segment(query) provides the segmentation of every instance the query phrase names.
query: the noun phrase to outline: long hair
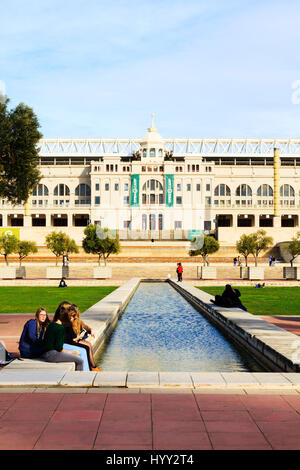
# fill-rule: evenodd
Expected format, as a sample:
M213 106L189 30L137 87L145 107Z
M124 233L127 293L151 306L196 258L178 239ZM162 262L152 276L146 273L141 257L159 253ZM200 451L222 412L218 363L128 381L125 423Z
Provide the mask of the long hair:
M71 305L72 305L70 302L66 301L62 301L58 306L56 310L53 318L53 322L56 322L57 320L61 320L61 318L66 309Z
M39 334L43 326L44 329L44 334L47 328L50 323L50 320L47 313L46 309L42 307L41 307L39 308L38 308L35 314L35 318L37 323L37 330ZM46 314L46 318L44 323L41 323L39 319L39 315L41 311L45 311Z
M72 327L74 331L77 335L80 333L80 313L77 305L73 304L71 304L68 308L67 310L69 315L72 313L74 316L75 317L73 323L72 322Z

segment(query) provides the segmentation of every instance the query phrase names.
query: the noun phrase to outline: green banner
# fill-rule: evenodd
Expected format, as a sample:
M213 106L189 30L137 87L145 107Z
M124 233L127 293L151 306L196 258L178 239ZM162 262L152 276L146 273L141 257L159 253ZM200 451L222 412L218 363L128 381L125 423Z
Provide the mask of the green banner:
M7 227L0 227L0 236L4 234L14 235L16 238L20 239L20 230L19 228Z
M138 174L134 174L132 175L131 176L131 206L135 207L139 207L139 176Z
M165 188L166 202L166 206L170 207L173 206L174 200L174 175L172 174L166 174L165 177L166 177L165 182Z

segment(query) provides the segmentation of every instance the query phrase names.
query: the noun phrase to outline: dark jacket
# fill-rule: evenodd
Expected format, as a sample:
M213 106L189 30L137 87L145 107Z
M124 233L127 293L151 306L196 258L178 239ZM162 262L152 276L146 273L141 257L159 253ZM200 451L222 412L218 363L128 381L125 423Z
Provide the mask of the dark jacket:
M44 332L44 327L41 328L40 332L37 331L37 322L35 319L31 319L25 323L19 342L19 348L21 357L28 358L36 358L42 355L45 350L45 347L43 338Z

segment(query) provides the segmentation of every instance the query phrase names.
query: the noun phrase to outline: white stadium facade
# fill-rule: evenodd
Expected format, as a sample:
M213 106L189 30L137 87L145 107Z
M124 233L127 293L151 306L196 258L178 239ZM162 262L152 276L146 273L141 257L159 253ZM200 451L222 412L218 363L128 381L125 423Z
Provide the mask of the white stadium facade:
M21 239L35 240L39 246L45 245L45 235L54 230L64 230L80 244L84 228L89 222L116 231L121 240L187 240L196 234L203 232L214 234L222 245L234 245L242 233L251 233L263 227L274 239L275 243L291 239L299 229L300 185L300 139L246 139L162 138L155 127L152 116L152 124L143 138L95 139L41 139L40 144L40 168L42 179L25 206L12 206L2 199L0 214L2 229L17 230Z

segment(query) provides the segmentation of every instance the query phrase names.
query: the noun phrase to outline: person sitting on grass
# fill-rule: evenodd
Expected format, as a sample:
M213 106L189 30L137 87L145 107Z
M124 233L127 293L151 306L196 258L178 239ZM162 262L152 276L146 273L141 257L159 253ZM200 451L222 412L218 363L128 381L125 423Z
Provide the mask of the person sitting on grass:
M60 282L58 287L61 288L66 288L67 286L66 281L65 283L65 278L63 277Z
M48 362L60 363L63 362L75 362L75 370L78 371L89 370L86 353L83 349L75 346L66 345L64 342L65 336L65 330L61 320L61 308L58 307L53 318L53 321L49 324L44 337L45 352L42 354L41 358Z
M90 370L95 371L101 371L102 369L96 366L94 359L92 346L90 342L83 339L87 333L86 329L80 329L83 325L87 327L92 334L92 330L86 325L80 321L78 308L76 305L72 304L64 310L63 322L65 327L65 342L69 344L74 345L81 347L85 349L87 354Z
M19 342L19 349L21 358L38 358L45 351L44 338L45 333L50 323L50 320L45 309L41 307L36 311L35 318L27 321L24 326Z
M246 307L243 305L240 299L241 294L239 290L237 289L233 289L231 285L227 284L221 296L220 295L216 295L214 300L211 299L211 302L218 306L229 308L231 307L234 308L240 308L246 311L247 311Z

